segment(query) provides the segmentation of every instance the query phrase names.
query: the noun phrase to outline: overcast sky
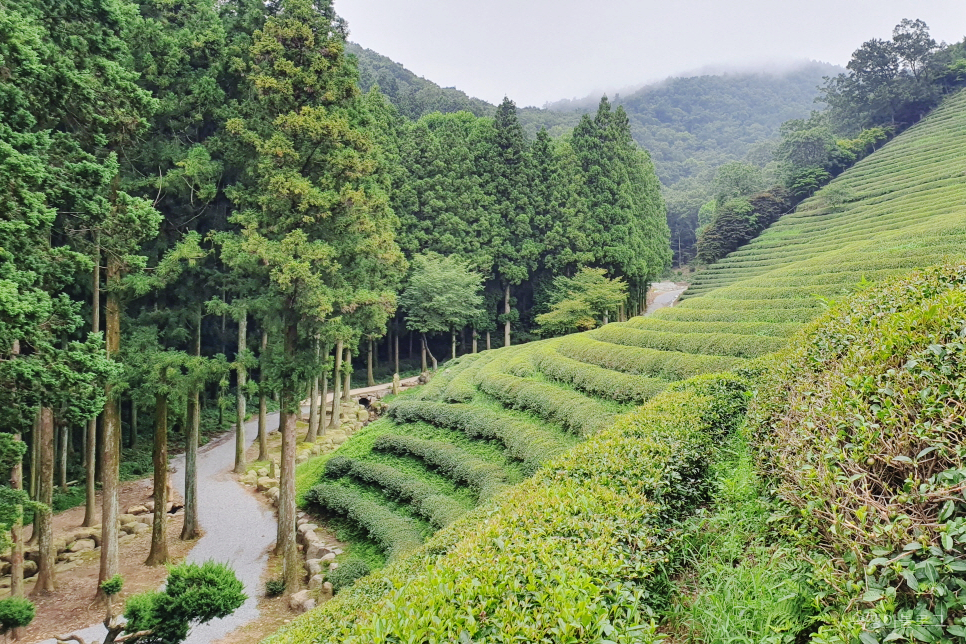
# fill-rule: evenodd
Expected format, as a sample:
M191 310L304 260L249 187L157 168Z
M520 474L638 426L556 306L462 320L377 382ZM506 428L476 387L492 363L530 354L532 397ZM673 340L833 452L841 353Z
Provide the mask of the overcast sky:
M892 28L903 18L923 18L935 39L954 43L966 36L966 0L604 0L336 0L336 11L349 21L350 39L403 64L413 72L443 86L453 86L496 104L507 94L522 106L633 86L708 67L770 65L808 59L846 65L852 52L866 39L891 37Z

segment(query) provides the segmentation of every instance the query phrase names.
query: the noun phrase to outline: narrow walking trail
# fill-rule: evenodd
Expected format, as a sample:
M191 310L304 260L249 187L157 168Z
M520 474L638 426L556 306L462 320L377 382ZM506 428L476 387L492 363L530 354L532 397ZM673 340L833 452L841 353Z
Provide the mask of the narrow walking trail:
M656 295L646 308L645 315L648 315L659 309L673 306L688 287L686 284L681 284L673 282L660 282L652 285L652 290Z

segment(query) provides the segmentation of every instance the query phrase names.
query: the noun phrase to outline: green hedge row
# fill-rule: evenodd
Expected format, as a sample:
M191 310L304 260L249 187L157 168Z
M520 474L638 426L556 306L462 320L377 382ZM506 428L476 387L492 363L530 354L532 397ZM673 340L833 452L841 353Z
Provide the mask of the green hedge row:
M667 527L707 500L713 486L706 473L714 456L716 439L740 423L746 398L740 380L721 375L658 396L645 406L558 458L526 482L439 533L412 556L356 583L330 602L300 618L269 640L270 644L292 644L309 641L328 644L411 642L586 642L638 644L663 641L651 616L667 601L669 586L656 581L654 573L668 564L674 532Z
M550 379L566 383L588 394L621 402L642 403L660 393L668 385L667 381L643 376L618 372L575 360L558 353L555 344L548 343L537 346L531 354L535 366Z
M616 323L588 332L590 336L600 341L629 346L636 346L660 350L709 355L722 355L746 358L758 357L779 349L787 345L788 339L779 337L753 336L730 333L673 333L646 331L638 330Z
M490 375L480 383L480 389L509 407L531 411L546 420L558 424L568 431L578 436L587 436L612 423L615 415L600 403L581 394L542 382L521 378L513 375L496 373Z
M465 509L453 499L439 492L434 486L385 464L367 462L335 455L326 462L326 474L331 478L339 478L347 475L357 480L374 484L380 487L390 496L410 504L414 511L425 518L437 529L444 527L465 513Z
M495 357L494 352L482 353L466 368L461 370L449 380L439 399L448 402L468 402L476 393L476 382L480 369L490 363Z
M713 373L731 370L744 363L744 359L728 356L717 356L699 355L620 345L600 341L590 337L586 334L575 334L564 338L557 346L557 351L564 356L611 370L653 377L668 381L683 380L704 373Z
M373 450L389 452L399 455L411 455L421 459L438 470L445 476L453 480L464 483L474 490L480 500L491 498L507 487L506 474L499 466L480 460L468 452L449 443L397 435L381 435L374 443Z
M412 551L423 543L423 534L419 526L413 519L400 515L389 508L365 497L356 490L334 483L321 483L311 488L305 495L306 502L329 512L345 516L363 528L385 550L388 559L398 558Z
M453 379L458 375L475 364L483 354L467 354L444 364L443 369L433 374L429 383L420 387L411 395L415 398L426 400L439 400Z
M574 445L573 439L548 430L533 423L525 422L501 413L473 405L457 404L443 404L424 401L399 400L390 406L388 413L399 423L423 421L433 425L458 430L472 438L500 440L505 447L507 456L523 462L525 474L531 474L552 457Z

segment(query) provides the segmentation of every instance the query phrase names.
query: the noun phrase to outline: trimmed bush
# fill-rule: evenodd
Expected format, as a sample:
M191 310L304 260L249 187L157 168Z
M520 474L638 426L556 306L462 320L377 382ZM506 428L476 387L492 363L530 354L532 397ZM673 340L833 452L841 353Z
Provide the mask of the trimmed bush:
M447 525L466 512L465 509L453 499L440 493L435 487L421 480L386 465L335 456L327 462L326 473L330 478L338 478L348 475L360 481L377 485L390 496L410 504L414 511L425 518L437 529Z
M629 374L619 373L572 359L557 353L556 346L559 342L553 344L542 344L534 349L531 355L535 366L548 378L568 384L588 394L625 403L631 402L642 403L659 393L669 384L662 380Z
M352 558L341 563L337 569L328 573L326 578L332 585L334 594L338 593L343 589L352 585L358 579L371 573L366 561L356 558Z
M343 592L339 597L299 619L269 640L273 644L292 644L305 641L349 643L411 641L561 642L660 642L651 613L665 602L669 588L656 582L654 570L666 564L674 534L666 528L670 522L682 518L707 499L712 488L706 474L714 452L714 438L741 419L721 416L722 427L713 426L708 410L718 405L718 399L686 390L662 393L647 405L557 459L531 479L500 497L499 501L441 531L409 559L382 570ZM723 381L702 386L727 398L721 409L739 409L745 394Z
M406 400L393 403L387 412L399 423L423 421L433 425L461 431L469 437L501 441L505 447L507 456L523 462L525 472L530 475L545 462L575 444L574 439L546 429L534 423L522 421L512 416L473 405L447 404Z
M578 393L548 384L507 374L493 374L480 384L480 389L510 407L531 411L548 421L556 423L577 436L587 436L610 424L616 415L598 402Z
M485 500L504 490L506 486L506 475L500 467L478 459L471 454L451 444L406 436L392 435L382 435L376 441L373 450L418 457L438 470L447 478L467 484L476 492L480 500Z
M333 483L321 483L310 489L304 497L307 502L324 510L347 517L368 532L371 538L381 546L389 559L399 558L422 544L423 538L422 532L414 520L396 513L387 507L364 497L356 490Z
M787 338L736 334L730 333L673 333L638 330L619 323L614 323L590 332L590 337L604 342L662 350L697 354L733 356L743 358L752 358L761 356L786 346L788 342Z

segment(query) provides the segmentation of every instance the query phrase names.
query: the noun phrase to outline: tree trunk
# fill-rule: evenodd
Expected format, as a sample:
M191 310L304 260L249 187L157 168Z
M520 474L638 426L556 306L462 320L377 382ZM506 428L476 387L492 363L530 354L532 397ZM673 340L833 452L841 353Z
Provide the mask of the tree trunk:
M197 462L201 415L199 390L196 389L189 394L187 409L185 467L185 513L180 540L192 540L200 536L200 528L198 518L197 479ZM199 308L197 315L195 342L195 356L201 356L201 339L202 313Z
M352 357L351 350L347 348L345 350L345 381L343 389L343 401L347 403L351 401L351 385L352 365L351 361Z
M180 540L191 540L200 536L200 528L198 520L197 489L197 460L201 413L199 391L195 390L190 395L188 402L188 418L186 436L185 471L185 511L184 520Z
M46 506L45 508L36 510L34 515L35 531L39 536L38 566L35 586L31 594L33 596L45 595L55 590L55 571L54 567L57 553L53 546L52 505L55 460L54 447L55 429L52 408L42 406L40 415L39 432L36 438L39 444L39 454L38 501Z
M153 468L154 472L153 489L154 506L151 545L150 552L145 564L149 566L161 565L167 563L169 558L167 543L167 511L168 467L167 444L168 422L168 401L166 396L162 394L156 394L156 419L153 452Z
M434 373L437 369L438 363L428 346L428 342L425 333L421 333L422 337L421 338L423 347L425 352L429 357L432 363ZM425 356L424 358L424 367L423 371L426 371L425 366Z
M302 573L295 541L296 525L295 482L296 430L296 408L300 405L292 383L286 381L281 402L285 421L281 425L282 441L281 463L279 484L278 527L276 546L276 554L281 557L283 565L283 577L287 592L294 592L298 590ZM290 363L295 361L296 357L297 326L293 323L286 328L285 345L285 356Z
M336 341L334 370L333 377L333 397L331 409L331 414L329 426L330 429L339 429L341 425L341 421L340 406L341 402L340 395L343 342L341 339Z
M486 349L489 350L491 349L491 332L488 330L486 333Z
M409 359L410 361L413 357L413 332L411 331L410 330L409 335L408 360Z
M505 288L504 299L504 313L506 317L504 324L504 346L510 346L511 326L509 318L511 293L509 284L507 284Z
M237 405L235 459L234 472L240 474L245 473L246 461L245 453L247 445L245 423L247 415L245 387L247 383L247 368L244 364L244 357L247 351L247 310L242 310L238 323L238 329L237 386Z
M96 416L88 421L87 430L85 438L84 457L86 474L85 491L85 513L82 527L92 527L96 522L96 476L97 420ZM92 307L92 332L96 334L100 329L100 262L101 258L99 233L96 233L95 240Z
M603 316L603 324L601 325L607 325L609 322L608 315L608 311L604 311Z
M474 354L478 353L478 331L474 328L471 333L472 337L472 353Z
M112 394L112 385L108 383L106 393L107 401L104 408L103 454L102 477L102 531L101 550L97 597L103 599L103 593L100 589L100 584L118 574L119 570L118 530L120 431L121 427L118 398ZM120 352L120 329L121 307L118 284L121 276L121 268L120 259L112 255L108 257L107 274L108 292L106 306L106 353L110 359Z
M23 522L23 505L18 505L15 510L15 517L11 527L11 552L10 556L11 572L11 578L10 597L24 598L24 545ZM23 490L23 466L22 459L18 459L11 470L10 486L16 490ZM11 631L12 638L16 641L21 638L21 629L17 628ZM15 343L14 354L19 353L19 344ZM21 440L20 433L14 435L15 442Z
M373 376L374 342L370 337L368 344L367 369L367 385L371 387L376 384Z
M394 336L394 364L395 368L394 373L398 374L400 370L399 363L400 365L399 352L399 337L397 332Z
M428 372L427 363L427 349L426 345L425 334L422 334L421 339L421 372Z
M457 355L457 334L455 330L451 330L451 359L455 359Z
M307 433L305 440L306 443L315 443L318 436L319 417L320 405L319 397L320 393L319 378L318 373L312 375L310 394L310 413ZM317 336L314 341L316 357L317 363L321 358L321 345Z
M327 366L329 354L331 353L330 347L326 345L323 352L324 358L324 367L321 375L319 419L318 424L318 435L324 436L326 432L326 409L328 393L328 371Z
M130 447L133 448L136 446L138 437L138 412L136 400L132 397L130 404L131 404L131 426Z
M266 368L265 365L268 342L268 335L267 330L262 330L259 360L260 360L259 375L259 408L258 427L259 461L264 461L268 460L267 434L267 397L265 377Z
M66 423L62 423L60 430L60 453L59 472L60 476L59 485L63 492L68 492L67 479L68 455L68 448L70 441L70 434L69 429Z

